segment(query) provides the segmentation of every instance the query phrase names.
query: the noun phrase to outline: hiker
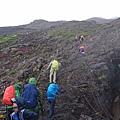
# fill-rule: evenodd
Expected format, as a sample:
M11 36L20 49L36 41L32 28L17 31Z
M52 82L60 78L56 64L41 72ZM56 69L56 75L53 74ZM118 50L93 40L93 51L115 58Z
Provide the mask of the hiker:
M56 61L53 57L52 60L49 64L47 68L48 70L50 67L50 74L49 78L50 76L50 81L48 82L52 83L56 83L56 76L59 66L61 66L61 62L60 64L57 60ZM53 80L52 78L53 76Z
M21 97L19 98L14 98L10 100L14 103L12 104L13 112L10 116L10 120L35 120L37 118L37 114L34 112L27 111L25 108L25 100Z
M84 38L83 34L80 38L80 42L83 42Z
M37 119L36 120L40 119L39 118L39 109L41 109L41 113L43 114L43 104L41 92L37 89L36 85L37 83L36 79L32 77L31 79L30 77L28 84L25 85L22 93L22 97L25 99L26 103L25 108L29 111L36 112L37 114Z
M84 46L80 46L79 51L80 53L84 53Z
M77 35L76 34L75 40L78 41L78 39L79 39Z
M46 95L49 103L50 104L49 117L50 118L52 118L54 111L54 109L56 98L57 93L64 93L65 91L59 89L58 85L54 83L50 83L47 89Z
M20 91L20 86L18 84L14 84L15 89L15 93L13 94L15 94L15 98L19 98L20 97L20 93L19 89ZM8 120L10 120L10 114L13 112L12 105L7 105L7 116Z

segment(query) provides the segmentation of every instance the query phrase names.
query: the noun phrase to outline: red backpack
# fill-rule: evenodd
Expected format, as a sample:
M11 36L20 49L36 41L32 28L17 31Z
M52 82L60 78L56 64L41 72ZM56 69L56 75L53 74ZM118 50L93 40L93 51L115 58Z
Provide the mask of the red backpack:
M15 88L12 84L11 86L9 86L5 89L4 94L2 99L2 103L6 105L12 105L11 99L14 98L15 98Z

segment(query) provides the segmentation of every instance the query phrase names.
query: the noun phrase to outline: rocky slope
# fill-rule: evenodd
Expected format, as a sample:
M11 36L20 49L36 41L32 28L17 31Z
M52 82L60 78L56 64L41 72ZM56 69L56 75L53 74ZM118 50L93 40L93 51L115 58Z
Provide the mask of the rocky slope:
M44 29L35 30L27 29L22 29L12 33L16 36L8 38L7 33L5 36L1 35L0 54L0 80L1 86L0 91L4 90L5 86L15 83L19 83L22 88L27 83L28 79L32 76L36 77L38 84L39 89L41 89L43 93L44 105L45 110L44 117L47 120L48 112L49 105L46 99L45 94L49 80L49 72L47 68L52 56L55 56L62 64L57 75L57 82L61 88L67 91L64 94L57 96L57 99L55 107L55 111L54 120L81 120L85 119L102 120L113 119L113 115L112 106L114 99L119 95L119 91L120 81L119 83L120 75L119 61L120 55L120 18L112 22L100 25L93 21L89 22L85 21L80 22L78 21L73 21L65 22L59 25L55 25ZM75 41L75 35L84 35L84 40L81 44L80 41ZM81 45L85 45L85 54L80 54L78 51ZM3 41L7 39L7 43Z

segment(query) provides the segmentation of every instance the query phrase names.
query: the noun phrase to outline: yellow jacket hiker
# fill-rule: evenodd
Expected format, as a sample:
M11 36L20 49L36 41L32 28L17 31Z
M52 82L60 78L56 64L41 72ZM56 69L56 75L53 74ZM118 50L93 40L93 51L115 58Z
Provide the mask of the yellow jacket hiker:
M58 62L57 60L52 60L49 65L49 64L47 69L49 69L50 68L50 76L49 77L50 77L50 83L56 83L56 74L58 70L60 65L62 64ZM53 76L53 80L52 80L52 76ZM51 67L51 68L50 67Z

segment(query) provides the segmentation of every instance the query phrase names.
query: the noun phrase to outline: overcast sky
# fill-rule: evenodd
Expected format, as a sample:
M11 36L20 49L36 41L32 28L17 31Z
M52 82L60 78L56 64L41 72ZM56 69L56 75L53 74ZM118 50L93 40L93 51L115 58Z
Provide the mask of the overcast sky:
M0 27L5 26L15 26L20 25L27 24L35 20L42 19L49 21L54 21L65 20L69 21L73 20L77 20L81 21L92 17L101 17L109 19L110 18L116 17L120 17L120 0L0 0Z

